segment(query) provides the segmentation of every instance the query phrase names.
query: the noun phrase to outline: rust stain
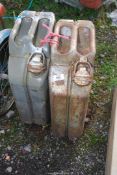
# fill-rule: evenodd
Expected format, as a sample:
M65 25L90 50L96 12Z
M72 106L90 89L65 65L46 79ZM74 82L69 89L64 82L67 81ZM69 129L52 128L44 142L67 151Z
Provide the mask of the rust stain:
M64 85L64 80L60 80L55 82L57 86Z
M90 29L86 27L85 28L83 27L79 27L78 31L77 46L77 50L80 54L81 52L81 55L85 55L89 53L91 50L90 46L91 40L91 36L90 38L91 32L90 34Z
M76 62L75 66L74 67L74 78L73 78L75 83L78 85L82 86L86 86L90 84L92 82L93 78L92 72L93 73L91 65L86 61L84 59L84 63L83 61L80 61Z
M71 44L71 40L69 39L70 40L66 40L62 38L60 38L59 41L58 51L62 54L63 54L67 53L70 49ZM60 33L58 34L62 34L64 37L64 35L69 37L70 38L71 38L72 30L73 29L69 26L62 26L60 29Z
M67 111L66 106L67 102L66 95L64 94L60 94L62 95L57 96L59 95L53 95L51 98L51 103L52 105L51 110L52 124L51 122L52 126L52 130L55 135L59 137L63 137L65 136L66 128L66 109Z
M83 97L78 97L78 96L76 97L72 97L71 101L70 102L69 115L69 119L68 134L69 139L73 140L71 139L79 137L82 135L84 128L84 123L87 112L88 101L88 97L82 98Z

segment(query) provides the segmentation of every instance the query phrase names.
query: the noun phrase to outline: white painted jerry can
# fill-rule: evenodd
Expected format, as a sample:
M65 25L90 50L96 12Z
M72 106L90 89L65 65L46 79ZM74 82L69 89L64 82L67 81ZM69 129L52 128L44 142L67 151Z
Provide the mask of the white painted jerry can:
M69 41L62 38L55 38L55 40L59 42L59 45L53 45L51 51L51 63L49 77L50 100L51 108L51 116L52 130L55 135L60 136L67 136L71 139L78 137L83 133L84 125L86 117L88 105L88 101L92 83L93 79L93 68L95 53L95 29L93 23L89 21L81 20L77 21L69 20L59 20L56 25L54 33L61 34L65 36L69 37Z
M15 98L16 105L20 115L23 122L29 124L33 123L41 125L45 125L48 121L50 116L49 111L49 105L48 76L48 72L50 60L50 50L48 44L41 47L40 42L48 33L47 29L43 27L43 24L47 24L52 32L54 26L55 18L54 14L51 12L43 12L27 11L23 11L19 16L16 21L11 33L9 43L9 50L10 54L8 67L9 73L9 79L12 91Z

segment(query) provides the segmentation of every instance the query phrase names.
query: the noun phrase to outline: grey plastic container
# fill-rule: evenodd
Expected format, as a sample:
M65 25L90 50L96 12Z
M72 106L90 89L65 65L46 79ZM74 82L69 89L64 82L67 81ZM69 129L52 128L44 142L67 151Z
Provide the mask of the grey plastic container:
M42 24L47 24L50 28L52 32L55 20L55 15L51 12L43 12L27 11L23 11L19 16L16 21L11 33L9 43L9 50L10 54L8 68L9 75L9 79L12 91L15 98L16 105L20 115L23 122L29 124L33 123L41 125L45 125L49 119L49 115L48 90L48 71L50 60L50 52L48 44L42 47L39 44L41 40L45 37L47 33L47 29L43 28Z

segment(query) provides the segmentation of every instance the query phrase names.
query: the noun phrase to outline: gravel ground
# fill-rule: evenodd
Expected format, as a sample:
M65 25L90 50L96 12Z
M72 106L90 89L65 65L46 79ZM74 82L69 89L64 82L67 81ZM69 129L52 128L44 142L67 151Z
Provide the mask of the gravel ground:
M111 108L112 95L110 85L110 80L108 77L108 72L103 75L103 69L106 70L104 66L107 60L112 60L113 64L116 64L116 60L117 56L115 46L116 48L116 36L117 32L116 30L105 25L96 28L97 32L97 54L95 64L95 72L94 81L91 93L88 116L90 120L86 126L83 134L81 138L72 142L65 138L63 139L57 138L52 135L50 126L46 126L42 128L36 125L28 126L21 123L18 113L15 108L15 116L10 118L4 117L0 119L0 175L14 174L23 175L48 175L50 174L55 175L59 174L64 175L104 175L105 167L106 156L108 135L109 126L110 122Z

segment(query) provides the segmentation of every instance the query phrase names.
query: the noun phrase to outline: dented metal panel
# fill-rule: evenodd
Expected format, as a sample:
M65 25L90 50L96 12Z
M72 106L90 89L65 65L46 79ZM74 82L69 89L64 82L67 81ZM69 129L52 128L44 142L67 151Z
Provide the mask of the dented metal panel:
M16 21L10 36L9 47L10 54L9 63L9 78L13 94L16 100L16 104L21 117L22 121L26 123L35 123L40 125L44 125L49 120L48 97L49 93L48 92L48 71L50 59L50 55L49 48L48 44L47 44L40 48L40 40L47 35L48 30L43 28L42 24L47 24L52 32L55 19L54 13L48 12L23 11L19 16Z
M51 110L52 130L55 135L60 136L67 136L71 139L78 137L83 133L84 125L87 112L88 104L88 100L92 83L93 77L93 64L95 53L95 32L94 25L89 21L83 21L81 20L76 22L72 20L61 20L56 23L55 29L55 33L64 35L69 37L69 41L65 41L64 39L54 38L59 42L59 46L53 44L51 51L51 63L49 79L50 93Z

